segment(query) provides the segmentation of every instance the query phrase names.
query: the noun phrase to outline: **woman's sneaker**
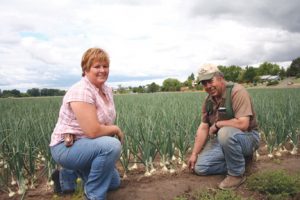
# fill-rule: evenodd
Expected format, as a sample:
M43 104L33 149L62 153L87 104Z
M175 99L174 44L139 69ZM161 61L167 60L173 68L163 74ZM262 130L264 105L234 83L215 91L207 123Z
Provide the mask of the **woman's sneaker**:
M54 184L54 188L52 189L54 189L54 193L58 194L62 194L61 186L60 185L59 174L59 170L56 169L51 175L51 178Z
M57 169L51 174L51 178L54 184L54 193L59 194L57 195L71 194L75 192L75 190L68 190L62 191L60 184L60 180L59 176L60 178L59 173L61 172Z

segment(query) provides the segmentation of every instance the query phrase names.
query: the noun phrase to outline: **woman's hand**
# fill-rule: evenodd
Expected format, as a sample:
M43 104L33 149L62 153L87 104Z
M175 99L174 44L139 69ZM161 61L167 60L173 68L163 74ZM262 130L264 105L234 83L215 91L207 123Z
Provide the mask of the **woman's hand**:
M117 128L116 136L117 136L121 143L122 145L124 143L125 135L124 134L118 126L116 126Z
M70 105L82 130L88 138L95 138L103 136L114 136L114 135L118 136L119 139L122 143L124 140L124 135L123 133L118 126L114 125L110 125L100 124L98 119L97 112L95 105L83 102L71 102Z
M64 143L66 147L71 147L74 143L75 139L75 135L74 134L66 133L64 135Z

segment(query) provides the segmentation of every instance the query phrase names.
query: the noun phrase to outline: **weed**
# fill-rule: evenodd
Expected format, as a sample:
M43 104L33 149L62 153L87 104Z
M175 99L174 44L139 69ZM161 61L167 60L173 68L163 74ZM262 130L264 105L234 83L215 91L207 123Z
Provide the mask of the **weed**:
M211 189L202 189L204 190L200 190L192 194L186 194L175 198L174 200L241 200L244 199L233 191L217 190Z
M287 198L295 196L296 194L300 192L300 183L299 176L291 176L289 175L285 172L281 170L278 170L274 171L266 171L257 173L252 175L248 178L247 185L250 190L260 191L259 192L268 196L268 199L287 199Z

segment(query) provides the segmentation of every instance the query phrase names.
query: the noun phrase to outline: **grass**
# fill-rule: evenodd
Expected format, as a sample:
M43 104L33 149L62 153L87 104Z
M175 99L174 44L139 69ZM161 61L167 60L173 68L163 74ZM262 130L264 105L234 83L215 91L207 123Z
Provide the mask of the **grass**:
M292 175L287 174L285 171L281 170L277 170L273 171L265 171L256 173L250 176L247 181L247 187L251 190L257 191L267 196L267 198L271 200L284 199L288 199L293 197L300 193L300 173L297 174L292 176Z
M203 189L191 194L185 194L175 198L174 200L244 200L246 199L238 195L233 191L218 190L212 189ZM252 200L252 198L247 198L247 200Z
M291 80L295 83L300 83L300 78L298 78L296 79Z

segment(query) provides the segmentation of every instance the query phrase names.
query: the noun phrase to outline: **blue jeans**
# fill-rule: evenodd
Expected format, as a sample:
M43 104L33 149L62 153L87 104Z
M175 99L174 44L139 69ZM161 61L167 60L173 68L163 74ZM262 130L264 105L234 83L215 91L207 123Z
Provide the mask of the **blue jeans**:
M198 156L195 166L194 170L196 174L201 175L224 174L228 174L232 176L240 176L244 174L245 170L245 157L251 156L254 152L259 146L259 136L258 132L254 131L248 132L244 132L236 128L230 127L222 127L218 132L217 137L211 138L207 141L204 148Z
M120 184L120 177L118 172L115 167L115 162L120 158L121 146L119 140L113 137L105 136L93 139L83 138L78 140L70 147L66 147L63 142L52 147L51 148L51 153L54 160L64 168L60 172L60 179L62 191L75 189L76 185L75 181L78 175L83 179L84 185L84 190L87 197L92 200L101 200L106 198L107 191L118 188Z

